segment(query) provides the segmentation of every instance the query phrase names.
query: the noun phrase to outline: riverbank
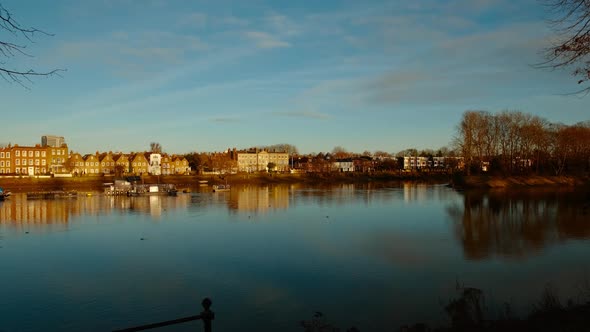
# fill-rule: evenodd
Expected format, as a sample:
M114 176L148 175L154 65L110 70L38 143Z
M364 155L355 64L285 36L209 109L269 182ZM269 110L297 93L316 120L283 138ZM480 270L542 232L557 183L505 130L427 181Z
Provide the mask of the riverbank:
M503 189L523 187L563 187L586 186L590 186L590 178L587 176L540 176L536 175L518 176L500 176L478 175L466 176L457 174L452 177L451 185L456 188L468 189L475 188Z
M269 173L220 175L182 175L154 176L148 175L140 177L141 183L152 184L159 183L174 184L178 189L198 187L202 181L206 181L210 185L227 183L232 185L243 184L253 184L257 185L302 183L312 185L347 183L368 183L373 182L382 183L398 181L417 181L429 183L449 183L450 179L449 174L439 173L381 172L383 173L317 173L291 174ZM38 178L32 177L12 178L0 178L0 186L15 192L22 192L40 190L46 191L57 190L102 191L105 183L114 182L116 177L110 176L84 176L82 177L60 178Z
M296 174L262 173L219 175L180 175L156 176L146 175L139 178L142 183L151 184L161 183L174 184L178 189L198 187L201 181L206 181L210 185L227 183L232 185L245 184L263 185L276 184L289 184L300 183L310 185L323 185L343 183L383 183L405 181L413 181L436 184L449 184L458 189L499 189L537 187L563 187L590 186L590 177L556 176L511 176L507 177L482 175L464 176L460 174L450 175L446 173L411 172L395 172L361 173L308 173ZM15 192L21 192L39 190L63 190L102 191L104 184L115 180L114 176L85 176L83 177L61 178L37 178L33 177L11 178L0 178L0 186Z

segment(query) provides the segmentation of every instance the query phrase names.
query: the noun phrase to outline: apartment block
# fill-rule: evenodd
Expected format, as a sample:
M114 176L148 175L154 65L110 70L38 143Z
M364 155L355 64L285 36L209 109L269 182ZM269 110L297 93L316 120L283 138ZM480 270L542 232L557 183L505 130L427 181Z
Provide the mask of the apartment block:
M243 172L248 172L267 171L269 163L273 163L276 171L289 171L289 155L285 152L269 152L264 150L260 151L256 150L247 151L237 152L238 171Z

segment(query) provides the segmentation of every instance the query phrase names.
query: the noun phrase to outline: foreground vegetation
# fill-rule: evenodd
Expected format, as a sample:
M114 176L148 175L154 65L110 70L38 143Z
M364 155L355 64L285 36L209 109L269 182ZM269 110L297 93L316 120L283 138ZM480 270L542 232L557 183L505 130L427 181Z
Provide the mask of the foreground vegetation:
M461 286L457 287L458 297L450 300L443 308L449 319L448 326L431 327L423 323L412 324L400 327L397 331L404 332L489 332L504 331L511 332L534 331L539 332L574 331L579 332L590 331L590 288L587 283L581 291L577 299L569 299L564 306L553 288L548 284L537 302L533 304L530 312L524 317L518 317L513 313L510 305L505 303L497 318L492 318L486 305L483 291L479 289ZM354 332L360 332L359 328L353 327L342 330L329 323L324 315L320 312L316 312L312 319L300 322L305 332L335 332L339 331Z

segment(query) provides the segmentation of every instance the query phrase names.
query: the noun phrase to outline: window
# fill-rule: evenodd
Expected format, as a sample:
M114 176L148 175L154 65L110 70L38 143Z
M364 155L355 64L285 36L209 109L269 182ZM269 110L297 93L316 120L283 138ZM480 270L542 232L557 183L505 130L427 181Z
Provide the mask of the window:
M42 157L46 157L46 151L42 151L41 154Z
M0 161L0 167L4 167L4 161Z
M26 159L22 159L21 163L22 163L23 166L26 166L27 164L27 160Z
M56 154L56 150L52 149L51 151L52 155L55 155Z
M11 165L10 166L10 161L6 161L6 167L10 167Z
M20 159L16 159L15 162L16 165L20 165Z
M35 157L39 157L40 155L40 151L35 151Z
M0 158L4 158L5 156L4 157L4 152L0 152Z
M42 165L45 166L46 165L46 161L44 158L42 161Z
M20 169L18 168L16 168L16 174L19 174L20 173Z
M29 159L28 163L30 164L28 165L32 165L30 166L35 165L33 163L33 159Z
M18 150L15 151L15 156L20 157L20 151Z
M10 158L10 152L6 152L6 158Z
M31 149L29 152L28 150L28 155L29 157L33 157L33 152Z
M46 173L46 168L42 168L42 173Z
M40 165L40 160L38 159L35 160L35 165L38 166Z

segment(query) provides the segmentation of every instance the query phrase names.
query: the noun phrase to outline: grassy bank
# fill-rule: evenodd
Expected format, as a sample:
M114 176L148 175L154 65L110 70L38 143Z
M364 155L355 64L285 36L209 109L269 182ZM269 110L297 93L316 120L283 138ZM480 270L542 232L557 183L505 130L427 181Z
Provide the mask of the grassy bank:
M453 186L460 188L492 188L496 189L524 187L543 187L586 186L590 185L590 178L587 176L540 176L536 175L518 176L500 176L478 175L466 176L459 174L453 175L452 182Z

